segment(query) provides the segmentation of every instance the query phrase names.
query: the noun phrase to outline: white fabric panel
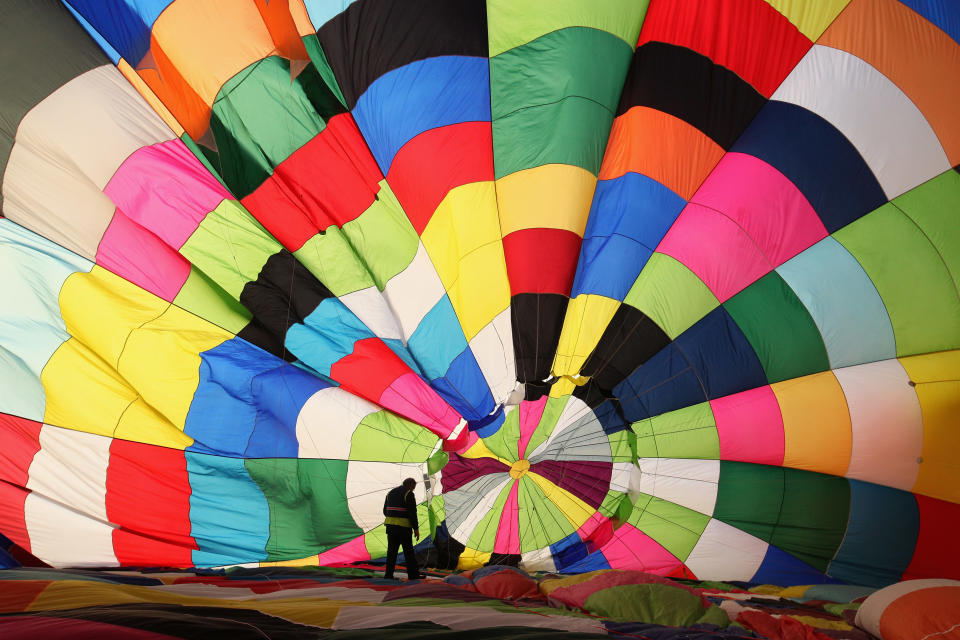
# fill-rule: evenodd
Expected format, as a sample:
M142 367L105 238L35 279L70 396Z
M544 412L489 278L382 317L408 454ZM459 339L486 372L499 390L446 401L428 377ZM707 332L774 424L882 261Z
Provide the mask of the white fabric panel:
M426 464L356 461L351 461L348 465L346 488L348 506L355 523L366 532L384 523L383 506L386 495L389 490L400 485L405 478L411 477L417 480L417 485L414 491L414 495L418 504L425 500L425 491L422 479L427 469Z
M587 404L578 398L570 396L559 417L553 430L546 440L539 445L533 452L528 454L527 458L531 459L542 455L546 450L554 447L555 442L558 438L562 439L566 437L565 431L579 426L578 420L588 415L592 416L592 412ZM608 444L608 456L609 454L609 442Z
M373 334L382 339L395 339L402 340L401 330L386 301L380 292L374 285L339 297L341 302L360 319Z
M554 559L549 547L539 549L521 554L521 559L519 563L520 568L528 572L544 571L545 572L552 572L556 571Z
M105 499L106 489L106 478L111 438L44 425L39 438L41 447L30 466L27 487L31 492L25 502L25 517L33 554L51 564L77 566L76 559L82 557L84 566L118 566L113 550L112 533L114 528L107 520Z
M400 325L404 343L410 338L423 318L445 294L443 286L422 242L419 242L417 253L409 266L386 283L383 293Z
M311 396L305 403L298 416L296 426L296 434L299 445L298 458L317 458L346 460L350 458L351 438L356 428L365 417L382 409L376 405L337 387L330 387L321 390Z
M486 514L490 511L500 494L509 482L514 481L509 475L505 474L504 479L496 484L487 492L455 530L450 535L455 539L465 543L469 540L470 536Z
M729 580L750 581L761 565L768 549L768 543L719 520L711 519L685 563L700 580Z
M125 159L140 147L172 139L174 135L115 67L107 65L93 69L62 86L32 109L21 121L3 180L4 215L83 256L93 259L101 238L113 215L115 205L101 191Z
M720 468L720 460L648 458L639 458L638 463L641 473L639 491L708 515L712 515L716 501Z
M858 150L883 188L887 198L891 199L949 169L951 165L934 131L910 98L886 77L865 61L845 51L815 44L775 92L771 99L794 103L818 114L839 129Z
M909 377L898 360L893 359L859 366L837 369L834 373L842 388L849 408L852 428L852 443L850 464L846 475L849 477L910 491L919 472L923 441L923 421L920 403L914 388L909 385Z
M470 348L476 359L496 404L504 404L517 385L510 313L509 306L478 332L469 343Z
M939 587L960 587L960 581L948 579L918 579L896 583L875 592L866 598L857 612L855 620L856 626L866 631L877 638L881 638L880 627L880 621L885 609L896 600L901 597L918 590ZM941 638L945 640L954 636L950 635L935 635L928 638L932 640Z
M609 490L626 493L630 490L631 484L631 479L636 477L639 482L640 476L640 472L638 467L630 462L617 462L612 465L612 470Z

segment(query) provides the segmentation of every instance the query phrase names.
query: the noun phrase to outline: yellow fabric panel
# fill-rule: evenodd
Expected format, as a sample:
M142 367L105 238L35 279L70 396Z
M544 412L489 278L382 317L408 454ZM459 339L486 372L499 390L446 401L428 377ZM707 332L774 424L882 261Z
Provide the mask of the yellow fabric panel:
M145 83L141 77L122 57L117 64L118 69L150 106L176 135L178 137L182 136L185 130L173 115L160 100L149 86Z
M462 185L451 190L437 208L421 235L421 239L450 299L468 341L509 305L510 293L497 210L496 187L492 181Z
M221 0L180 0L172 3L162 12L153 25L152 36L186 81L206 104L211 106L218 92L224 83L250 64L269 55L276 47L254 2L225 2Z
M560 398L572 394L576 388L577 385L569 378L561 378L552 385L550 389L549 397L554 398Z
M463 458L476 459L484 457L497 460L509 467L513 462L497 455L491 451L482 439L479 439L465 451L458 454Z
M539 474L533 472L529 472L524 476L530 479L543 491L546 496L562 513L567 520L575 529L579 529L591 517L595 510L573 494L553 483Z
M592 173L580 167L562 164L549 164L516 172L495 181L499 206L501 232L504 237L513 231L532 228L550 228L570 230L582 238L597 179Z
M314 554L305 558L272 562L260 562L258 566L265 567L294 567L315 566L319 566L318 554Z
M770 5L789 20L804 35L812 41L816 41L829 25L851 0L821 0L815 3L808 0L766 0Z
M621 304L618 300L594 294L582 294L569 301L552 368L553 376L578 375L585 361L596 346L601 336Z
M46 394L45 423L104 436L113 437L181 450L193 444L193 440L151 408L145 405L138 395L114 369L76 339L72 338L63 344L49 360L42 371L41 378Z
M839 382L831 371L771 384L779 404L784 425L785 450L783 466L818 472L843 477L848 469L852 445L851 424L846 400Z
M559 578L545 578L539 584L539 591L544 595L549 596L552 592L558 588L570 587L588 581L609 571L606 569L599 569L591 572L566 576Z
M480 568L486 564L490 559L492 554L489 552L482 552L474 549L466 548L461 554L458 561L457 570L468 570Z
M912 491L960 504L960 476L957 472L956 452L960 450L960 350L949 351L915 356L899 359L913 383L921 406L923 422L922 460L917 478Z

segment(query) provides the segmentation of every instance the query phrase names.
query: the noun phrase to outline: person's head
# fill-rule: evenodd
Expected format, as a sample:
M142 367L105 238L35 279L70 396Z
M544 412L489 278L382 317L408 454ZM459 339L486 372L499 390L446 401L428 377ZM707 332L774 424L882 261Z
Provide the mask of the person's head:
M417 484L416 480L413 478L408 478L403 481L402 486L406 488L409 492L410 491L414 490Z

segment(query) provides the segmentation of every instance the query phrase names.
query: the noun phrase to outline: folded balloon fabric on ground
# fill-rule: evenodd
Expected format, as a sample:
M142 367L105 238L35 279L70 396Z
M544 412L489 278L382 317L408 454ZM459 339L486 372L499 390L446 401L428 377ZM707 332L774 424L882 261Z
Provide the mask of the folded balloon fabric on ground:
M474 603L423 608L394 593L483 593L484 583L519 579L482 574L490 566L514 566L539 608L492 604L503 624L541 619L630 634L638 616L671 625L716 624L720 611L761 633L855 633L806 618L849 624L841 609L860 596L840 597L832 613L788 603L771 618L771 594L727 588L876 589L914 579L960 580L960 223L960 3L952 0L113 0L0 0L0 538L55 568L244 568L293 581L283 570L371 562L386 555L383 495L413 476L427 567L478 572L424 587L385 585L363 573L369 608L349 588L309 620L280 616L293 625L356 626L374 611L448 627ZM182 607L218 588L180 583L190 574L144 578L146 593L92 573L83 578L106 595L69 624L100 625L136 607ZM31 581L9 574L30 624L50 624L43 601L77 593L69 580ZM624 582L582 597L580 577L560 587L544 574L588 575L614 569ZM287 595L262 597L244 624L259 625ZM587 609L599 618L570 615L551 605ZM215 619L224 603L215 597L201 605ZM342 580L318 569L297 580ZM714 579L725 596L702 591Z

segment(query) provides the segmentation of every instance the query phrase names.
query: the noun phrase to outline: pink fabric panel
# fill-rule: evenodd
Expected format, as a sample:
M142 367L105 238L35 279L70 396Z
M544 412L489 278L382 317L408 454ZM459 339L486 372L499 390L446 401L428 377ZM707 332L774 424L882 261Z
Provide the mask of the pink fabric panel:
M611 568L637 569L638 565L642 571L659 575L667 575L683 566L682 562L657 542L631 525L625 524L615 531L613 538L600 549Z
M690 269L702 280L721 303L773 269L771 264L754 242L739 225L724 214L698 204L690 203L685 208L659 245L657 251L672 256Z
M715 417L720 445L720 460L738 461L772 465L779 465L783 463L785 443L782 418L777 398L769 385L713 400L710 403Z
M582 540L586 541L607 518L599 512L595 512L577 531L577 533Z
M179 249L196 229L201 220L224 200L232 197L222 184L216 180L180 140L176 139L139 149L127 158L111 179L104 190L108 197L132 219L153 232L174 249Z
M117 209L98 246L96 262L106 269L167 301L173 301L189 275L190 269L189 262L150 231L129 219L123 210Z
M518 491L519 481L514 480L500 519L494 549L494 553L517 554L521 553L519 537L519 522Z
M348 563L370 559L370 555L366 547L363 536L360 536L348 542L323 552L318 555L319 564L322 566L338 563Z
M732 152L725 155L691 199L695 203L723 212L745 231L774 266L778 266L827 236L827 231L811 205L793 183L775 168L754 156Z
M534 432L538 426L544 410L547 399L547 396L543 396L536 401L521 401L519 408L519 417L520 437L518 441L518 454L521 459L524 459L526 448Z
M448 438L459 423L460 417L448 404L415 373L410 372L395 379L384 391L376 402L381 406L423 426L442 439ZM425 413L421 408L429 410L430 414Z

